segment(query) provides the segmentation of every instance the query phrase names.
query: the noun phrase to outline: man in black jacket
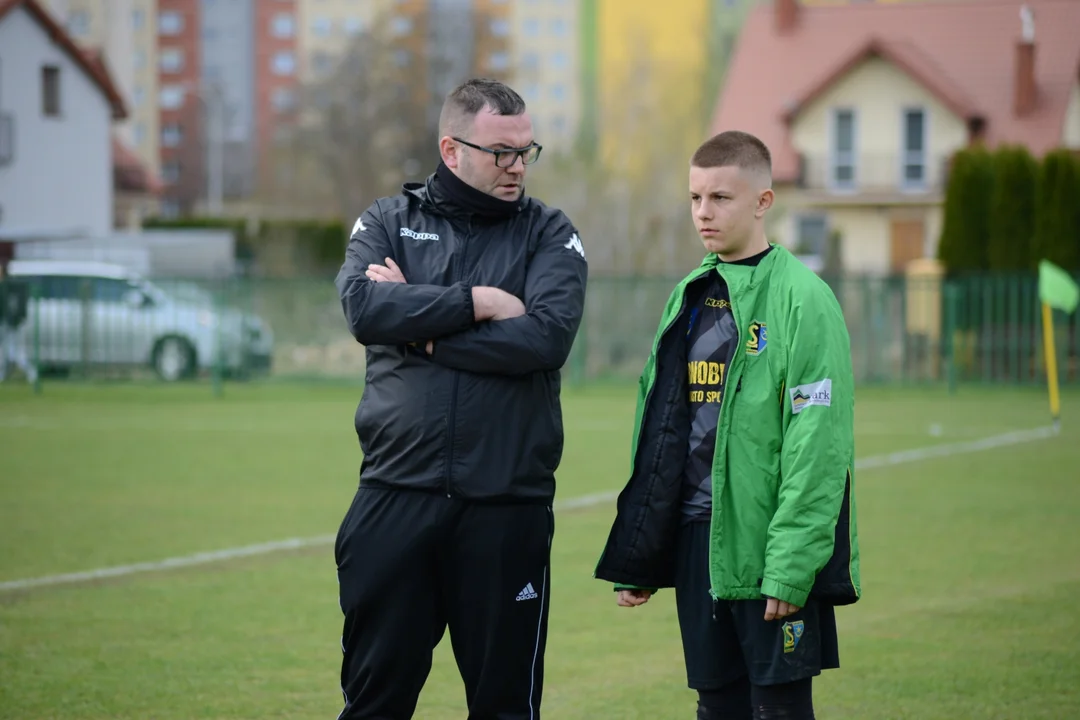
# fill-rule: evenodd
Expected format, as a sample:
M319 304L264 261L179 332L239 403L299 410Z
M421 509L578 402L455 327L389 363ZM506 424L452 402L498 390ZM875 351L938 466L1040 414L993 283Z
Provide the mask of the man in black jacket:
M550 588L549 556L553 529L552 503L563 444L559 378L582 318L588 267L579 235L565 214L523 194L526 169L540 154L522 98L509 87L491 80L470 80L448 95L439 121L441 164L425 183L406 183L401 194L375 201L356 221L336 283L350 331L365 347L368 373L354 422L363 454L359 487L339 529L335 552L344 620L341 682L346 704L340 718L410 719L446 626L465 686L470 720L539 719Z

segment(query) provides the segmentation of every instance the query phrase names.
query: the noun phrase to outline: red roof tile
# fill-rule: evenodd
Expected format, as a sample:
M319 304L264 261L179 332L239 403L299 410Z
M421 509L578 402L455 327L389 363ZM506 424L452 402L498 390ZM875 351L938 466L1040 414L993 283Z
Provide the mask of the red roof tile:
M15 8L21 6L35 18L58 45L67 52L74 62L83 69L94 83L99 87L110 103L113 119L120 120L127 118L127 110L121 95L112 81L102 58L91 52L89 53L78 46L45 8L36 0L0 0L0 18Z
M961 117L981 116L986 122L984 138L990 146L1003 142L1019 142L1040 154L1059 144L1070 93L1080 78L1080 3L1076 0L1029 0L1035 20L1037 98L1033 112L1019 117L1013 113L1014 65L1021 29L1019 0L952 1L946 2L799 7L796 29L783 34L775 31L773 6L758 6L749 14L732 58L712 126L712 133L735 128L756 134L771 148L774 158L774 178L780 182L796 180L800 162L790 140L786 121L859 62L874 55L886 58L915 79Z

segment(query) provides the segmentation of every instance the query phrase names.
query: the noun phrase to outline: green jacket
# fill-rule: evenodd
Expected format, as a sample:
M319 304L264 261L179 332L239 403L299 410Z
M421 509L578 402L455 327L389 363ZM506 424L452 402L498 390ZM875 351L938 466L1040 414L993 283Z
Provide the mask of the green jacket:
M831 289L789 251L777 245L756 267L720 263L712 253L674 289L666 305L652 351L640 376L630 478L617 501L617 515L594 575L619 587L660 588L674 586L675 542L680 521L681 484L689 431L686 331L689 310L701 300L710 272L719 272L727 284L739 337L723 391L712 474L713 494L710 558L711 594L718 599L760 599L764 594L803 607L809 594L834 605L853 604L861 594L854 489L854 387L849 338L841 309Z

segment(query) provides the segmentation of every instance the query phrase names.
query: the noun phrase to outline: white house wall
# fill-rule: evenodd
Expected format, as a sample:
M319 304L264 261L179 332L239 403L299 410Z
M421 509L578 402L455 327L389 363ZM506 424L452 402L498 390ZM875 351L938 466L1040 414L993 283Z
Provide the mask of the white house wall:
M0 111L14 116L14 161L0 168L0 232L15 230L53 231L76 229L88 235L104 235L112 228L113 191L110 134L112 108L100 88L63 48L53 43L44 30L28 12L19 6L0 19ZM60 68L60 116L44 117L42 110L42 66L53 65Z

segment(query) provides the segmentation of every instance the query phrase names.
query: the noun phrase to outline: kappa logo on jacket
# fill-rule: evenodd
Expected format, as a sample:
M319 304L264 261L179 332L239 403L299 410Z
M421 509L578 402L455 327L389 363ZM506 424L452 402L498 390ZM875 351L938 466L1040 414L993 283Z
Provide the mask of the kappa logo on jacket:
M439 235L434 233L418 232L412 230L408 228L402 227L400 230L400 237L409 237L419 241L426 240L435 241L439 241Z
M579 235L575 232L570 237L567 243L562 247L573 250L580 254L584 260L586 256Z

